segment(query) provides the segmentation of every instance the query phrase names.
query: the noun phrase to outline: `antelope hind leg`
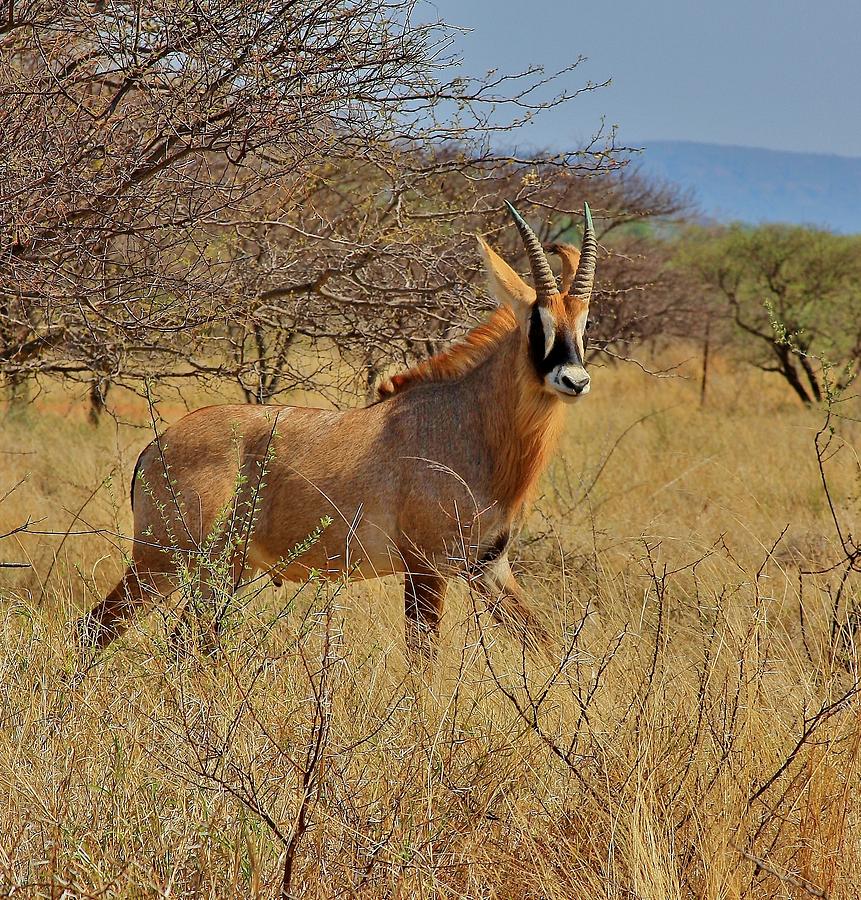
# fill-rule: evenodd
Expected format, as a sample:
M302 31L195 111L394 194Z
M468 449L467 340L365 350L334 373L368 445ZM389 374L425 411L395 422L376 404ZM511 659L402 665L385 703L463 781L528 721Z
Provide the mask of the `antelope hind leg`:
M199 598L187 601L168 637L170 645L181 655L185 655L190 648L193 635L199 644L201 650L208 655L214 655L219 651L222 626L243 575L253 575L254 569L243 565L243 558L238 556L231 560L229 582L219 587L213 584L211 580L202 575L199 587Z
M435 655L441 614L447 586L447 580L438 574L425 571L416 571L417 566L409 566L404 578L405 614L405 635L408 652L413 658L426 662L432 661Z
M170 583L168 577L162 573L149 572L143 573L131 565L117 584L100 603L78 619L76 626L78 644L81 649L103 649L123 634L128 628L135 615L143 608L170 592Z

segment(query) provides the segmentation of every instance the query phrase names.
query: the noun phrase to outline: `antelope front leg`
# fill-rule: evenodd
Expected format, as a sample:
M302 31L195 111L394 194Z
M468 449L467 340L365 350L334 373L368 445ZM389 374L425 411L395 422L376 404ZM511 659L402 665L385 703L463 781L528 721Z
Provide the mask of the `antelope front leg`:
M506 532L482 555L474 571L472 583L487 600L490 612L494 619L532 649L547 649L552 643L550 635L525 600L523 591L512 573L508 558L509 536Z

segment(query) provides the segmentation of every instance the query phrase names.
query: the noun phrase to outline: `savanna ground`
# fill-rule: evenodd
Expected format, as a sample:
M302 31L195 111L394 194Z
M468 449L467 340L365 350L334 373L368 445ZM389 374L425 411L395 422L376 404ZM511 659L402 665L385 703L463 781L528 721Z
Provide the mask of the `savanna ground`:
M814 439L825 413L801 407L778 380L717 359L702 409L694 359L684 377L656 378L630 366L593 369L593 393L571 409L561 446L515 555L527 592L561 637L554 661L529 658L475 608L466 584L450 592L437 665L429 672L410 671L403 650L401 588L394 582L249 588L231 613L219 655L177 655L168 639L173 612L156 611L84 672L71 644L70 625L120 574L130 526L128 482L136 454L149 439L146 406L138 398L114 395L122 424L106 416L96 430L86 423L80 398L48 390L23 416L3 419L0 437L0 535L30 520L30 529L0 541L0 561L29 563L29 568L1 569L0 883L6 896L85 897L321 897L619 898L856 897L861 893L861 717L849 623L858 588L850 575L835 618L833 597L842 571L798 577L840 561L842 551L818 468ZM858 527L857 423L839 420L844 449L828 463L832 499L844 528ZM159 409L171 421L183 411L168 395Z

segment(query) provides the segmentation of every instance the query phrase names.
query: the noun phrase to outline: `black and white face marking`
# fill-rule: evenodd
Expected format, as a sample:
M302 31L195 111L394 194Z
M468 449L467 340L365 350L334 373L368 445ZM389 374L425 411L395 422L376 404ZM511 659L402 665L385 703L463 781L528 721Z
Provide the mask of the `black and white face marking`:
M585 367L581 346L573 330L567 327L559 327L551 311L543 306L535 306L530 316L528 336L530 357L537 373L547 387L566 398L573 398L587 394L590 389L590 379Z

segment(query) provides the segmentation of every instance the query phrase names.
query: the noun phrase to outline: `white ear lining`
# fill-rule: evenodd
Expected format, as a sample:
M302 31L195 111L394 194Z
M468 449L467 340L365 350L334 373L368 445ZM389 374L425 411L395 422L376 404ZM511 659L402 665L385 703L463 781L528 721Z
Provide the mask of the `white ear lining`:
M477 236L490 291L496 301L502 305L511 306L519 320L524 320L528 317L535 299L535 292L487 243L481 236Z
M545 344L544 353L544 359L548 357L553 347L555 340L556 325L555 320L551 312L546 308L541 305L538 309L544 335Z

